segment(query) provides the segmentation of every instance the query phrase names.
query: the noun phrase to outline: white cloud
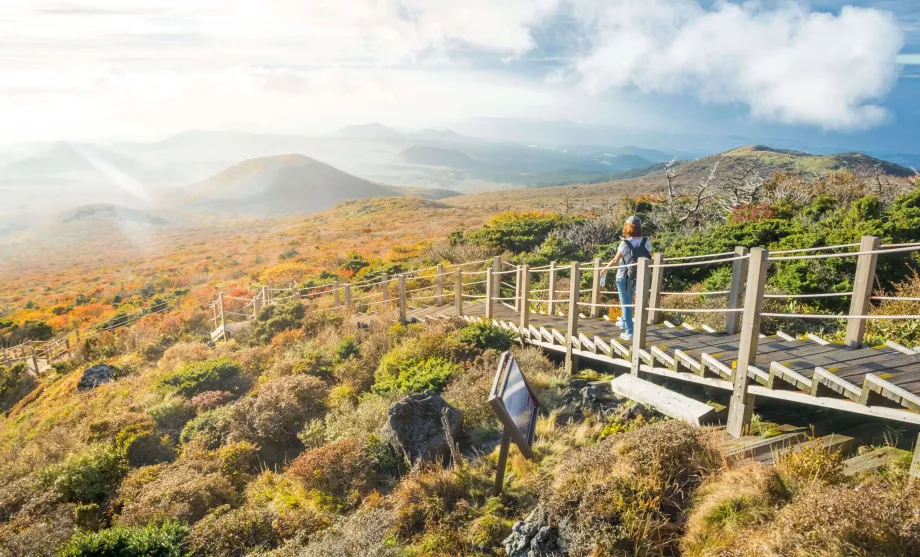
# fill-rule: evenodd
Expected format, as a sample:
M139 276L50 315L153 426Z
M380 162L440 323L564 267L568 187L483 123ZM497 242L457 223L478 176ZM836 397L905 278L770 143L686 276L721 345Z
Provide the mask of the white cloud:
M889 93L897 76L896 58L904 40L892 14L872 9L845 7L836 15L808 11L799 3L787 3L776 9L766 9L756 2L741 4L719 3L709 11L693 0L611 0L599 6L593 1L578 0L579 16L596 30L592 50L574 63L574 73L586 89L596 92L631 86L646 92L693 95L707 102L746 104L754 116L788 123L817 125L829 129L861 128L880 123L888 113L874 102Z
M708 10L694 0L289 0L149 0L129 3L122 0L0 0L0 142L39 138L146 135L231 124L291 131L371 120L427 125L474 116L583 116L593 94L595 103L607 102L617 91L693 95L707 102L742 104L760 119L835 128L857 128L881 122L887 113L878 105L895 80L901 33L891 15L880 10L845 8L837 15L810 12L798 3L767 10L754 3L720 3ZM552 24L561 11L573 11L582 26L574 58L561 58L551 44L540 44L536 28ZM553 62L540 66L542 75L522 75L503 71L536 56ZM623 113L639 120L640 106L634 102ZM485 61L492 70L484 73L477 64Z

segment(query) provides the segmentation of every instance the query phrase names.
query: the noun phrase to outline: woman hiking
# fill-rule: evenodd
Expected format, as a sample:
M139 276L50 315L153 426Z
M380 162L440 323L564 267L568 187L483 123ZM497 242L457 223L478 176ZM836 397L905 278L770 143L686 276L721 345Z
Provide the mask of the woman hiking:
M618 247L616 255L605 267L601 274L605 277L605 284L609 284L606 280L607 268L617 266L616 284L622 311L622 327L624 331L619 337L625 341L632 341L634 329L632 304L634 299L636 284L636 266L628 267L640 257L651 258L652 246L648 238L643 236L642 224L639 218L633 215L626 220L623 230L623 238Z

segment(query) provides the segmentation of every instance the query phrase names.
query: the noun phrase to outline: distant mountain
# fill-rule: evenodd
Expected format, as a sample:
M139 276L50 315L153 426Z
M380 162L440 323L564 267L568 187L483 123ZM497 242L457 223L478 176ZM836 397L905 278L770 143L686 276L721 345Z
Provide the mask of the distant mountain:
M417 164L431 166L438 166L469 170L477 170L482 169L485 165L481 162L455 149L443 148L424 145L415 145L399 153L399 158L404 162L411 164Z
M28 178L32 179L40 177L95 173L106 173L111 169L130 174L137 174L141 172L141 165L134 160L98 146L87 144L64 142L59 142L33 155L0 167L0 176L7 178Z
M651 162L668 162L674 157L661 151L633 146L626 146L624 147L618 147L606 150L609 152L616 155L629 155L636 156Z
M233 166L204 181L189 186L180 192L179 201L189 204L194 208L251 214L282 214L320 211L331 207L344 200L398 195L387 188L343 172L333 167L302 155L297 154L250 159Z
M469 142L482 141L478 139L462 135L452 130L447 129L443 130L425 129L423 131L405 135L409 138L422 141L451 143L464 142Z
M61 215L58 220L61 224L74 223L80 223L85 224L89 222L111 221L147 225L159 225L169 223L167 219L153 215L147 211L133 209L121 206L109 204L93 204L79 207Z
M375 122L370 124L346 126L340 129L338 134L341 137L371 139L398 139L402 137L399 133L379 123Z

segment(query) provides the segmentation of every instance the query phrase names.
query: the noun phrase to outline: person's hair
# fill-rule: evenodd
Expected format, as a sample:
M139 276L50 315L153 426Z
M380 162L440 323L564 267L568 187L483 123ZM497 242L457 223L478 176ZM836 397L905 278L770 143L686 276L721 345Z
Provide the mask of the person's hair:
M643 232L641 223L626 223L623 229L623 233L625 237L643 237Z

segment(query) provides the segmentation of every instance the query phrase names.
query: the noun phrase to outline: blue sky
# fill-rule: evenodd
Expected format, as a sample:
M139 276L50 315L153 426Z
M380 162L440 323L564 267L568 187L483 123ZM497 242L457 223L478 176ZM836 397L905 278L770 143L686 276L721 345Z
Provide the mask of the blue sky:
M852 149L920 153L916 131L920 125L920 2L913 0L841 1L837 0L736 2L704 0L314 0L148 0L141 4L114 0L21 0L0 6L0 143L35 140L124 138L154 139L187 129L238 129L267 132L324 133L344 125L378 121L402 129L447 126L478 117L568 120L641 134L718 137L814 150Z

